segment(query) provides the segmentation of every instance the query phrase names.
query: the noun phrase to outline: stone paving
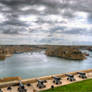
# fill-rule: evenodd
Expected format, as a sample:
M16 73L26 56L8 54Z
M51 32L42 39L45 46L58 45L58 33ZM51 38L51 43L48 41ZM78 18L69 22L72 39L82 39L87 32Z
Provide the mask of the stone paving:
M75 77L76 81L70 82L71 81L67 80L67 77L62 77L62 81L61 79L62 83L62 84L57 85L53 83L53 79L51 79L47 80L47 83L45 83L46 87L41 89L40 90L37 86L37 82L33 83L29 83L32 85L30 86L25 85L25 87L27 90L27 92L38 92L42 90L50 89L53 84L54 87L66 85L71 83L80 81L85 80L81 78L80 79L77 73L75 76L74 74L74 79ZM3 92L20 92L18 90L18 86L11 86L12 89L11 90L7 90L7 88L1 88ZM88 73L86 73L87 79L91 79L92 77L92 71Z

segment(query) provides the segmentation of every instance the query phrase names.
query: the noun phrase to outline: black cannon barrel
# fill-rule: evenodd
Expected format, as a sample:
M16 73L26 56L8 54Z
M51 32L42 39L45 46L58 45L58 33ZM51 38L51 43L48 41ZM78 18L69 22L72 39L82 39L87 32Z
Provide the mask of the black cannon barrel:
M62 78L53 76L52 78L54 78L56 80L62 80L60 79Z
M19 83L18 92L27 92L27 90L24 85L21 81L20 79Z
M61 80L61 79L62 78L58 77L53 76L52 78L54 79L53 82L54 83L57 85L62 83Z
M65 74L65 76L72 77L74 77L74 75L70 74Z
M37 80L39 84L40 83L44 83L44 80Z
M47 87L43 84L47 82L43 80L36 80L38 81L37 86L38 88L42 88Z
M20 81L19 82L19 86L20 88L24 88L24 84Z
M43 84L43 81L39 80L37 80L38 82L38 84Z
M77 72L77 74L84 75L87 73L81 72Z

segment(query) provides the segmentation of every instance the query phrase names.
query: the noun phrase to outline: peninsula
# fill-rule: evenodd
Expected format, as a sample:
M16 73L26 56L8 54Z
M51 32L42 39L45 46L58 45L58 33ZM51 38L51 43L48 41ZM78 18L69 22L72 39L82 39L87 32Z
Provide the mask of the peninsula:
M82 60L86 58L85 56L86 55L82 53L78 48L70 47L49 47L46 51L46 55L55 57L59 57L67 59L80 60Z

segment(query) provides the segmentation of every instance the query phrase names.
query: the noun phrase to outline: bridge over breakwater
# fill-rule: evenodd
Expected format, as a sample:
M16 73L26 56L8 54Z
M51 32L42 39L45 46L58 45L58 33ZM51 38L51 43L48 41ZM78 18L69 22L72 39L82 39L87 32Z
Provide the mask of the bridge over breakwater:
M12 81L8 80L10 81L0 83L0 87L3 92L20 92L18 90L19 85L18 87L19 81L20 79L22 84L23 83L25 88L27 91L28 92L38 92L42 90L46 90L51 88L52 86L56 87L66 85L71 83L78 82L83 80L90 79L92 78L92 69L88 69L90 70L78 71L79 72L81 72L86 74L87 78L84 79L80 78L78 74L77 73L77 72L71 72L66 74L69 74L74 75L74 77L76 80L75 81L71 81L67 80L67 76L65 76L65 74L59 74L47 76L38 78L27 79L23 79L19 78L19 80L14 80ZM40 81L44 80L48 81L43 85L47 86L43 88L38 88L37 85L38 81L37 83L38 80L42 80ZM55 85L57 84L53 83L53 76L56 77L62 78L61 82L63 83L61 84ZM6 88L11 87L10 91L8 91L10 90Z

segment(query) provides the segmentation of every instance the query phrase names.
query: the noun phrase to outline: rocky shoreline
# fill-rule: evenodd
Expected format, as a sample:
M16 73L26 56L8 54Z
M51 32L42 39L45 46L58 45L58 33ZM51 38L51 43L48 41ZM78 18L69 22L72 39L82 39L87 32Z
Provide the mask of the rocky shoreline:
M60 58L70 59L81 60L85 59L85 55L79 50L81 49L86 50L86 49L91 51L92 47L92 46L66 46L52 45L1 45L0 48L0 60L4 59L8 56L12 56L13 54L17 54L27 52L33 52L37 51L46 50L46 55L49 56L62 57Z
M46 51L46 55L49 56L58 57L67 59L78 60L82 60L86 59L85 54L82 53L78 48L70 47L62 47L64 48L60 47L49 47Z

